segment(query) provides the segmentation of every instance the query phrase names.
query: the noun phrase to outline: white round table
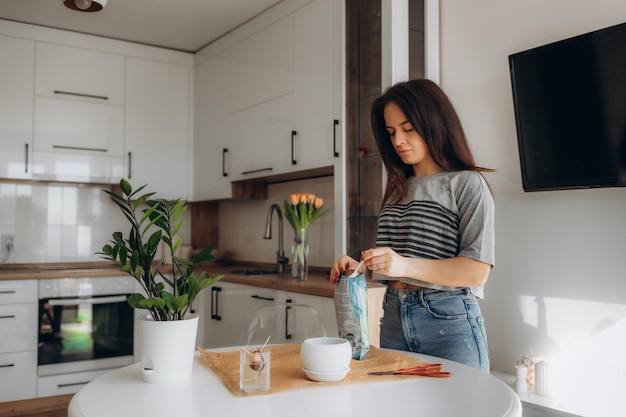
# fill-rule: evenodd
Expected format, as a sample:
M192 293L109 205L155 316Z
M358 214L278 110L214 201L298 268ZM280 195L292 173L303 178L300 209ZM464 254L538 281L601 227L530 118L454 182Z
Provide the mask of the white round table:
M233 396L210 369L203 365L201 357L197 354L191 379L178 384L151 384L143 381L139 363L127 366L96 378L74 395L69 406L68 417L115 417L134 416L169 417L174 416L197 417L215 416L242 417L292 417L296 416L317 417L341 416L376 417L411 414L432 417L450 417L454 416L473 417L521 417L522 409L520 399L509 386L494 377L464 365L426 355L414 355L425 362L444 364L444 369L453 373L451 378L400 377L396 380L367 381L352 384L324 383L271 394L242 397Z

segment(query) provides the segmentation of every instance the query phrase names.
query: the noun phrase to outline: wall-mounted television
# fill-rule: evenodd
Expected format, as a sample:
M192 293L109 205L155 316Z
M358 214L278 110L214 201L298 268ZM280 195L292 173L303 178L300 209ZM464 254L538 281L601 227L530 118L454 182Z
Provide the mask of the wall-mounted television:
M527 191L626 186L626 22L510 55L509 61L523 188Z

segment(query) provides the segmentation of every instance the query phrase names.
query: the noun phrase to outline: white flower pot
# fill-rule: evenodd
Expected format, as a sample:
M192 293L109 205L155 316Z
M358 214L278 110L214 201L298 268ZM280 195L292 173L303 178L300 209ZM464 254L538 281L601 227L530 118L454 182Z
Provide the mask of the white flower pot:
M190 378L193 366L198 322L198 315L189 313L184 320L170 321L154 321L149 315L137 317L136 324L138 351L142 367L143 380L150 383L172 383L184 381Z

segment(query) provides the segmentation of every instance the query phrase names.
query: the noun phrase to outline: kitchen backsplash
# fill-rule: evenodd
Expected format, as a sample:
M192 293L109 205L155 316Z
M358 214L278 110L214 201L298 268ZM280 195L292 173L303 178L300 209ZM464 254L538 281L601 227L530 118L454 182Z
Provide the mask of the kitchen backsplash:
M219 249L227 250L234 260L272 263L276 261L276 254L278 247L278 220L275 212L272 221L272 239L268 240L263 238L269 207L274 203L280 204L282 210L283 201L294 193L309 193L324 198L324 209L329 211L310 226L308 233L310 260L310 265L330 268L334 260L334 185L333 176L272 184L268 186L268 200L247 200L243 201L235 200L221 203L219 209ZM291 249L294 237L294 232L288 221L284 219L284 247L285 255L292 261Z
M14 250L11 254L0 253L0 263L39 263L103 261L97 254L115 231L128 231L128 224L119 210L102 190L102 185L91 185L37 183L0 183L0 234L14 234ZM324 206L328 213L317 220L309 229L310 265L330 268L334 259L334 186L332 177L319 178L268 185L268 200L236 200L219 203L219 248L225 250L232 260L271 263L275 262L278 245L278 219L274 213L272 224L272 240L263 239L268 209L274 203L281 204L291 193L312 193L324 199ZM285 218L284 223L284 249L286 256L290 258L294 232ZM181 232L184 244L190 244L191 224L188 218Z
M130 230L128 224L118 208L102 190L103 185L52 184L48 183L0 183L0 234L14 234L14 249L10 256L0 252L0 263L39 263L103 261L96 253L109 241L113 232ZM188 243L190 226L188 220L181 235Z

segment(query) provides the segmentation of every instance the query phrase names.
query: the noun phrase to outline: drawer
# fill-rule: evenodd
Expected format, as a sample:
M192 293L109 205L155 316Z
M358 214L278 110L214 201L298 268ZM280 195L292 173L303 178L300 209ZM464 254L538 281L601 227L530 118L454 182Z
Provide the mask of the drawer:
M0 354L0 381L2 381L2 389L0 389L0 402L13 401L28 399L36 397L37 370L37 352L22 352L20 353L10 353Z
M47 376L37 377L37 397L44 397L62 395L75 393L92 380L99 376L111 371L111 369L106 369L102 370L73 373L61 375Z
M26 351L37 351L38 317L38 303L23 303L21 304L10 304L0 305L0 353L4 353Z
M0 280L0 304L5 304L30 303L37 302L37 280Z

